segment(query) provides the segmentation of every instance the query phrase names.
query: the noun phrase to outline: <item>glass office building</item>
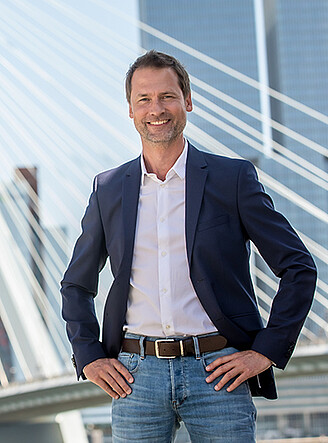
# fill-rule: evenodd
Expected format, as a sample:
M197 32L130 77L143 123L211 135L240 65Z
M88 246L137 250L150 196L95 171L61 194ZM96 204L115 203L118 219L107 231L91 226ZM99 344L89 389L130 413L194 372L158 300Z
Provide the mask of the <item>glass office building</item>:
M324 152L328 144L327 123L315 117L315 112L305 110L299 105L287 104L283 101L271 97L266 115L289 129L284 133L272 127L271 132L275 144L267 151L254 148L254 141L259 142L255 132L251 133L243 128L241 123L247 123L256 131L262 131L261 121L245 113L242 105L232 106L232 101L226 102L225 94L258 112L263 112L261 93L258 89L215 67L215 62L204 63L205 55L259 82L263 66L267 71L268 86L324 115L328 116L328 3L324 0L318 0L314 3L306 0L266 0L260 3L255 0L182 0L178 2L169 0L164 4L147 0L140 0L140 20L166 35L155 35L151 32L141 31L142 48L148 50L153 48L176 56L186 67L191 76L196 110L188 116L189 120L238 155L251 160L261 170L324 212L328 210L327 188L313 183L313 176L322 177L328 172L328 159ZM328 233L326 224L295 204L296 199L266 186L267 191L273 198L277 209L284 213L298 231L324 248L328 249ZM314 427L308 424L323 414L327 424L327 416L325 412L316 411L311 414L259 416L259 437L269 436L271 428L273 436L281 435L282 421L296 436L315 435ZM306 325L309 331L315 335L318 341L327 342L327 331L308 318ZM200 102L198 93L242 121L229 122L227 114L216 115L214 106L211 110L204 101ZM188 138L201 149L217 151L211 139L193 138L194 132ZM328 283L327 264L319 257L315 257L323 285ZM273 297L275 291L262 280L255 277L257 286ZM193 56L166 36L171 37L203 54ZM219 127L209 122L197 113L199 109L220 120ZM200 87L201 83L193 78L199 79L220 91L217 97ZM327 320L322 304L314 301L313 312ZM268 275L273 276L261 260L255 255L256 265ZM301 342L306 345L308 338L302 334ZM294 162L295 155L301 157L300 164ZM312 141L312 149L308 147L305 138ZM242 136L235 136L234 129L239 129ZM230 129L223 128L221 123L229 123ZM259 14L258 5L263 6L263 14ZM261 53L260 38L265 45ZM328 433L327 425L324 431L320 428L320 433ZM295 140L291 131L298 133ZM321 286L317 289L325 296ZM260 305L265 308L265 303L260 300ZM313 175L307 177L309 170Z
M164 5L145 0L140 0L140 20L169 36L255 80L259 80L259 71L264 63L267 69L269 86L309 107L328 116L328 3L323 0L317 1L315 5L305 0L295 2L291 0L270 0L263 2L263 16L259 18L255 9L256 2L252 0L205 0L201 2L196 0L168 1ZM259 142L253 135L244 131L237 122L228 122L225 115L216 116L222 123L229 123L231 129L219 128L198 115L196 110L188 116L190 121L237 154L252 161L263 171L325 212L328 208L327 190L313 183L303 173L288 167L291 155L295 154L318 168L325 174L328 167L327 156L272 128L272 136L276 143L269 156L251 146L253 141ZM141 30L141 44L147 50L152 48L172 54L181 60L191 75L224 93L257 111L261 111L261 99L259 90L201 60L197 53L194 57L167 41ZM269 116L281 124L320 145L327 147L327 125L291 106L271 97ZM278 209L286 215L296 229L324 247L328 248L328 234L326 224L300 208L293 200L267 187ZM229 103L204 91L197 82L192 85L195 106L211 115L216 115L205 104L198 101L198 93L250 126L253 130L261 131L261 122L243 111L241 106L234 107ZM266 55L260 59L258 55L259 27L258 20L262 20L265 31ZM317 263L321 279L327 283L328 279L327 265L318 258ZM189 137L199 148L212 149L210 141L204 144L199 140ZM267 291L273 293L264 283L259 281L258 285ZM242 136L237 138L233 132L237 128ZM279 145L284 145L291 153L279 149ZM308 321L308 327L315 330L317 326ZM314 311L323 309L315 304ZM249 137L245 143L244 134ZM259 268L263 266L257 259Z
M243 73L253 78L257 78L256 39L252 1L246 0L233 0L213 1L207 0L200 2L196 0L175 2L171 0L162 5L146 0L140 0L140 19L151 26L234 69ZM176 56L185 66L190 74L238 100L241 100L258 111L260 110L260 103L258 91L209 65L164 41L159 39L148 33L141 31L141 44L147 50L153 48ZM189 121L196 124L231 149L246 157L249 153L245 146L223 131L208 123L194 112L188 115ZM244 121L260 129L260 124L253 119L221 100L210 95L192 83L192 90L210 99ZM204 107L194 100L199 107Z

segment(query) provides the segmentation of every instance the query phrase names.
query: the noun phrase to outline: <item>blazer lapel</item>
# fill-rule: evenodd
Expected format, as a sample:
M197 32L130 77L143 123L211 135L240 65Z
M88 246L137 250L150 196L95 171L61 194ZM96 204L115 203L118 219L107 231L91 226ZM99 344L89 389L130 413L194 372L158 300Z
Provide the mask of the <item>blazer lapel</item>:
M190 143L189 145L186 169L186 197L185 216L186 242L188 261L190 266L195 233L202 201L207 174L207 164L202 153L195 148Z
M127 171L123 181L122 198L123 233L124 239L124 253L122 261L122 266L130 272L132 262L136 225L137 213L139 197L141 173L140 161L140 157L139 157L133 161Z

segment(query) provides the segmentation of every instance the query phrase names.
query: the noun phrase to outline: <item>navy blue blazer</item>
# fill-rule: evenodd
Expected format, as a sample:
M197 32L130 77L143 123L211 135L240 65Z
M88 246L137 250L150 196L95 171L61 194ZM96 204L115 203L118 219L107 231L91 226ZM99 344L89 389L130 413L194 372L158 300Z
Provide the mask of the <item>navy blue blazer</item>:
M316 270L312 257L284 216L275 211L271 198L266 194L258 179L254 166L248 161L229 158L202 152L189 145L186 169L186 241L191 280L202 305L219 332L227 338L230 344L240 350L252 349L265 355L283 369L291 356L301 329L312 302L316 279ZM94 360L104 357L117 357L120 349L127 306L141 174L139 158L98 175L94 181L94 187L82 223L82 233L76 243L71 261L62 281L63 317L67 323L67 332L72 345L78 378L82 375L83 367ZM254 243L274 274L280 278L279 288L275 296L267 326L263 327L249 270L250 240ZM98 275L109 256L114 279L108 294L104 310L102 339L98 338L100 331L94 308L94 298L97 293ZM277 398L272 370L270 369L249 381L252 394L273 398Z

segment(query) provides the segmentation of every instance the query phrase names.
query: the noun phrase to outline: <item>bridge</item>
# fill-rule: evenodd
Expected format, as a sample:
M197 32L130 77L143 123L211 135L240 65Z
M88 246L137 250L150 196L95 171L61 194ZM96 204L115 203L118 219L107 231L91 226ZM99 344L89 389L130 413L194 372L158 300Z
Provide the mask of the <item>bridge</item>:
M110 404L110 399L97 387L88 382L77 382L70 361L70 350L60 312L59 282L66 267L74 241L79 232L79 221L87 201L93 176L100 171L117 165L140 154L140 142L129 119L122 86L126 69L137 55L152 47L169 52L188 62L193 92L194 110L186 129L186 136L199 148L222 155L247 158L256 164L261 181L274 199L277 207L287 215L316 260L319 276L313 307L302 331L297 349L286 371L276 371L280 399L275 402L257 399L260 431L289 427L292 419L302 420L309 433L314 420L328 420L328 260L327 209L328 205L327 140L328 110L324 112L270 87L267 49L264 42L265 22L260 2L254 1L258 66L257 78L249 76L143 20L132 0L129 14L113 2L90 0L81 8L63 0L45 0L41 3L21 0L1 2L0 26L0 113L0 152L2 169L0 181L0 440L15 426L16 435L37 422L56 426L54 442L87 442L87 437L79 409ZM266 322L278 281L253 247L251 264L254 284L262 317ZM111 277L108 267L102 272L96 306L100 318ZM220 87L203 73L211 72L222 80ZM288 119L278 119L276 110L279 106ZM328 432L328 427L320 424L321 433Z
M34 380L28 383L18 384L12 384L0 392L0 423L5 423L30 420L36 417L48 416L52 414L58 414L65 411L73 411L79 409L102 405L109 405L111 401L110 397L97 386L88 381L81 383L76 381L76 376L69 374L40 380ZM322 379L328 375L328 345L318 349L314 355L310 352L297 352L285 372L276 371L280 396L279 401L269 402L258 399L257 402L262 414L283 413L290 412L291 408L295 411L302 412L307 408L313 408L314 403L319 403L328 411L328 386L323 386ZM295 380L303 380L302 388L295 390ZM306 376L310 381L303 383ZM291 398L291 392L294 388L294 393ZM315 381L310 380L315 375Z

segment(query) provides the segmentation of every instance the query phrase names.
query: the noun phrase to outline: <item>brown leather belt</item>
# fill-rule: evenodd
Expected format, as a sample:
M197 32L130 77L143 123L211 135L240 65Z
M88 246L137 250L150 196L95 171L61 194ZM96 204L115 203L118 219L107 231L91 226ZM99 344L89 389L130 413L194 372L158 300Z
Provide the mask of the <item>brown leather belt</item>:
M151 355L160 358L173 358L183 356L196 356L196 351L194 345L194 341L192 337L181 339L159 339L154 341L145 339L144 344L145 355ZM212 335L207 337L198 336L199 352L201 354L207 352L217 351L228 347L227 339L221 335ZM122 351L130 353L140 354L140 339L124 338L122 344Z

